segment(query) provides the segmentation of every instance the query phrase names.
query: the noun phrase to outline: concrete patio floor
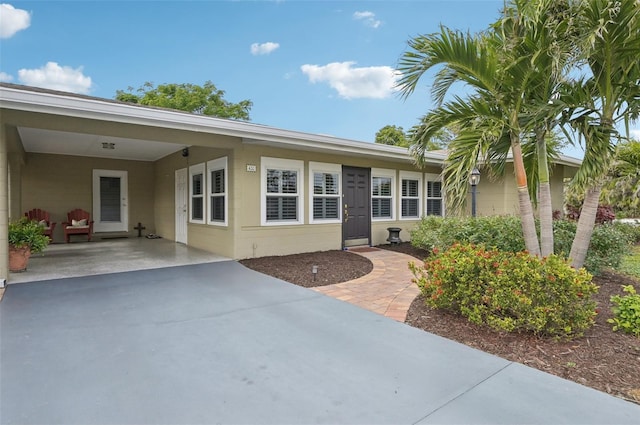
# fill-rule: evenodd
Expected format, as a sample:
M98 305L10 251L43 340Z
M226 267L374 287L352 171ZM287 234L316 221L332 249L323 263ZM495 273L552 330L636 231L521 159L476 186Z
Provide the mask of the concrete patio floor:
M100 274L148 269L229 260L227 258L161 238L156 239L140 238L110 239L67 243L51 244L41 253L35 254L30 258L27 271L9 274L9 284L48 280L70 277L88 276Z
M0 306L0 419L1 424L201 424L205 423L340 424L520 423L614 424L639 423L640 406L425 332L358 307L252 271L232 260L191 265L87 276L10 285Z

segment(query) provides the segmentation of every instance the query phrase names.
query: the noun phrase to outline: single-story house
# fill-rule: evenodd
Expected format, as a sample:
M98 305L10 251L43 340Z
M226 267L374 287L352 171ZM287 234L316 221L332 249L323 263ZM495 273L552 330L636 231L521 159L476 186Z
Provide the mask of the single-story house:
M401 227L403 241L409 238L408 232L425 215L446 215L440 175L445 154L441 152L427 153L425 169L417 169L408 149L280 129L251 123L211 117L38 88L2 83L0 89L0 279L7 279L7 223L34 208L46 209L57 224L66 221L66 212L78 208L91 212L95 235L137 236L138 222L149 233L235 259L336 249L353 245L386 243L389 227ZM518 211L514 179L491 181L485 178L478 184L478 215L511 214ZM554 209L562 209L564 178L572 175L581 161L563 156L554 166L552 186ZM63 242L62 226L55 227L54 243Z

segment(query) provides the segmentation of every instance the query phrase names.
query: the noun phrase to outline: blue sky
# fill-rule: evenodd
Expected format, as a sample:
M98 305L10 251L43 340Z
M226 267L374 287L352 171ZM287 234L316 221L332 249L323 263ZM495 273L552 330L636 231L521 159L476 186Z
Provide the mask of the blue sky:
M408 130L433 106L429 92L430 78L424 78L419 89L405 101L393 90L395 67L409 40L417 35L437 31L440 24L457 29L474 32L484 29L497 18L503 0L341 1L12 1L0 5L0 80L109 98L113 98L118 89L137 88L147 81L155 83L202 83L209 80L226 93L225 98L233 102L252 100L251 122L280 128L373 142L376 132L386 125L396 125ZM569 149L566 154L581 157L581 152Z

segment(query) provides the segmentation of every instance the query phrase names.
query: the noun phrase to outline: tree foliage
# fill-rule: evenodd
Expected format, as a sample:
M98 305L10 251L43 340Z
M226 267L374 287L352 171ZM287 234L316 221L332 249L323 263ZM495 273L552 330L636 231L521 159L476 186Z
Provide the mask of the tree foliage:
M564 65L570 50L569 43L561 41L564 35L561 2L552 0L513 0L506 3L501 18L484 32L473 34L442 27L439 32L419 36L409 41L409 49L400 59L399 70L402 74L399 84L400 91L406 97L415 90L418 80L428 71L435 70L431 93L437 107L423 117L414 136L416 160L420 164L428 141L442 128L453 125L460 129L449 145L449 153L445 168L445 187L449 212L459 210L465 202L468 189L468 176L473 168L482 168L491 175L503 175L507 160L513 160L522 225L527 248L534 256L541 252L535 227L531 195L539 187L534 178L548 184L547 134L554 125L555 111L546 106L566 70ZM525 160L526 143L536 143L535 153L545 149L541 154L527 156L536 162L538 170L535 175L526 175ZM549 199L548 219L544 234L548 235L551 231L550 191L539 191ZM465 96L452 94L452 86L465 85L469 94ZM545 243L544 247L552 250L552 243Z
M479 166L490 174L502 174L507 159L513 160L523 232L527 249L533 255L548 255L553 250L549 182L549 163L554 162L548 135L557 126L564 126L580 135L585 148L584 160L572 183L586 193L580 221L570 256L575 267L583 266L593 229L602 179L610 168L616 141L622 138L617 131L617 124L635 119L640 115L640 2L632 0L508 0L499 19L484 32L473 34L442 27L439 32L415 37L409 41L409 49L401 58L398 69L402 74L398 85L405 98L414 92L420 77L433 70L432 96L437 106L422 118L414 137L416 159L419 165L428 142L435 133L446 126L457 125L461 130L449 144L449 154L445 167L445 187L449 211L463 205L468 189L467 179L472 169ZM537 192L541 199L539 206L542 245L538 244L532 206ZM454 84L466 86L469 94L463 96L451 93ZM528 159L534 166L525 166Z
M604 178L599 201L600 205L610 205L617 217L640 217L640 141L630 140L617 145L613 161L609 170ZM584 194L575 187L571 186L567 189L566 203L569 208L578 209L584 200Z
M413 133L418 130L414 126L407 134L404 130L403 127L391 125L387 125L379 130L376 134L375 139L375 143L405 147L411 147L413 138L414 138ZM456 130L446 127L441 129L428 140L426 144L426 150L433 150L446 149L449 142L455 138Z
M133 87L129 87L127 91L117 90L115 98L120 101L145 105L179 110L197 114L248 121L250 120L249 113L253 103L248 100L243 100L237 103L233 103L224 99L225 92L216 88L212 81L207 81L202 86L188 83L178 84L163 84L156 86L151 82L147 82L135 91Z
M613 165L604 183L601 199L605 203L611 205L619 216L636 217L640 217L640 141L630 141L618 145Z
M375 143L395 146L408 147L410 143L402 127L393 125L386 125L377 132L375 136Z

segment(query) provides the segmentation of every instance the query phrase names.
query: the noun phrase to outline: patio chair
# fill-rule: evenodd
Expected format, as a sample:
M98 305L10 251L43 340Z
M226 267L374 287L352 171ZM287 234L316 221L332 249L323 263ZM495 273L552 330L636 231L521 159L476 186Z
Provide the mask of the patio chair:
M93 223L95 222L90 219L90 214L82 209L75 209L67 213L68 220L63 223L65 238L65 243L70 243L70 235L87 235L87 240L91 242L91 236L93 232Z
M32 221L37 221L44 229L43 233L50 238L51 241L53 241L53 232L56 226L56 222L51 222L49 212L41 209L32 209L32 210L25 212L25 216Z

